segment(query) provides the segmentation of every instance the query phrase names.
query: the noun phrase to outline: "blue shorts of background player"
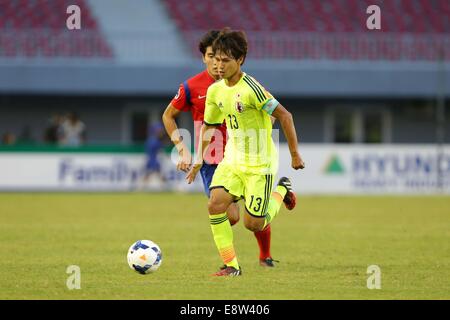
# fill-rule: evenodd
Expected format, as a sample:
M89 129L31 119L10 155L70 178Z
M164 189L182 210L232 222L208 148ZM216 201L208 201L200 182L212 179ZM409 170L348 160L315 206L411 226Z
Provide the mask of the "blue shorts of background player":
M152 156L147 160L146 165L146 172L149 173L156 172L160 172L161 169L160 164L156 156Z
M201 166L200 172L202 179L205 193L208 197L209 199L210 195L210 192L209 187L211 183L214 173L217 167L217 164L211 164L203 163L202 168Z

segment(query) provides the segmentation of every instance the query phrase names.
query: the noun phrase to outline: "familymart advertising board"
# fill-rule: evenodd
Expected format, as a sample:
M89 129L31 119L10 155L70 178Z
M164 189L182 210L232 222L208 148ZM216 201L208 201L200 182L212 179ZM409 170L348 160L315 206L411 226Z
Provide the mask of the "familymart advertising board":
M302 144L300 149L306 164L306 169L296 171L291 168L289 151L287 145L280 145L279 175L274 181L281 176L289 176L292 180L294 189L301 194L430 194L444 193L450 194L450 146L440 149L429 145L346 145ZM140 190L145 173L145 157L142 152L94 152L81 150L74 152L48 152L40 150L22 152L0 151L0 191L131 191ZM175 171L175 165L168 154L161 154L161 170L166 182L162 184L151 185L145 190L154 191L172 191L199 192L203 189L200 175L192 186L185 183L185 173Z
M83 148L77 149L39 148L16 151L0 151L0 191L103 191L166 191L170 190L181 191L202 191L202 186L200 180L191 185L184 183L184 173L176 171L176 167L172 163L170 156L164 153L160 153L161 173L165 179L165 183L157 182L155 177L145 182L146 168L146 158L142 150L130 150L118 147L108 148Z

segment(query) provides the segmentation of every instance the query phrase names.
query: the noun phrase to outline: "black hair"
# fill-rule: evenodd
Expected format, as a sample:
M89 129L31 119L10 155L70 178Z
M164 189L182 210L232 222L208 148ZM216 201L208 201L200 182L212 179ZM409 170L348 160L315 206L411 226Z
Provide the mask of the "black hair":
M202 54L204 56L208 47L211 46L218 36L220 32L219 30L211 30L204 34L200 41L198 45L199 50Z
M247 53L248 47L248 43L246 35L244 31L231 30L228 26L220 31L220 33L214 42L212 48L214 54L217 52L222 52L236 60L243 57L242 65L244 63Z

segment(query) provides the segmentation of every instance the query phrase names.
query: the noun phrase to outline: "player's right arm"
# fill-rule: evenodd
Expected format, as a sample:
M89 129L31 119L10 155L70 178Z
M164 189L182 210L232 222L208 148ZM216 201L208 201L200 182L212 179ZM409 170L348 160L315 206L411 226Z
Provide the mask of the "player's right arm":
M197 174L200 170L203 164L203 155L205 151L208 147L211 141L213 134L213 130L222 124L224 120L225 116L215 102L215 95L214 84L208 88L208 90L205 105L204 122L201 128L199 136L200 140L198 145L197 156L194 164L186 177L189 184L193 182Z
M203 155L205 151L208 147L211 141L212 137L210 133L217 127L214 125L209 125L204 123L201 128L199 138L200 136L200 142L198 145L197 156L193 165L186 178L189 185L194 181L197 174L200 170L203 164Z
M183 139L179 132L176 122L176 118L179 116L182 111L189 111L189 106L187 102L186 103L186 98L183 85L181 84L177 94L174 98L169 104L163 114L162 119L164 125L167 133L177 149L179 155L179 159L177 165L177 170L181 170L187 172L191 165L192 160L191 153L188 147L184 144Z

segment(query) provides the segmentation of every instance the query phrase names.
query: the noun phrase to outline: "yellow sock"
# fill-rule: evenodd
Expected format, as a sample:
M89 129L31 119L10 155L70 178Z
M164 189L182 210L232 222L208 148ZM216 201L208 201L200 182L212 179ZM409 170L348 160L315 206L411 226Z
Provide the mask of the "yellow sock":
M275 190L271 195L271 197L269 201L267 212L266 214L264 228L269 224L270 224L280 210L281 205L285 196L287 192L286 188L282 186L277 186Z
M210 221L211 229L213 234L214 240L224 264L239 269L239 265L236 256L233 244L233 232L226 213L210 215Z

